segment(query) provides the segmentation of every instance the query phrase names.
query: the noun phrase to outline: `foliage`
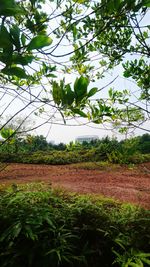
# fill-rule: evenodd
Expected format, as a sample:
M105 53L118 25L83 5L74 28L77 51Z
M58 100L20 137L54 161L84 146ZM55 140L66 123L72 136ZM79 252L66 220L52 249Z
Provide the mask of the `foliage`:
M10 140L6 143L0 146L0 161L3 162L33 163L38 164L66 164L84 162L90 162L108 161L112 163L126 164L147 162L150 161L149 146L149 134L145 134L142 136L136 137L120 141L120 142L115 139L111 139L107 137L102 139L90 142L91 143L84 142L81 144L77 142L71 142L67 145L61 143L57 145L56 144L48 143L43 136L33 136L29 135L24 139L17 139L13 142Z
M13 185L12 188L1 189L0 196L0 265L3 267L17 267L21 266L26 267L33 266L42 267L43 265L48 267L63 266L76 266L80 267L89 266L114 266L134 266L132 265L122 265L131 262L132 255L132 262L141 261L149 267L149 257L150 233L149 231L150 215L148 211L129 205L124 205L108 200L83 196L69 195L62 191L48 189L44 184L31 184L24 186Z
M146 134L145 134L139 139L140 151L140 152L144 154L149 153L150 149L150 135Z
M150 26L142 22L147 19L150 4L149 0L132 1L126 0L77 1L71 0L67 1L21 0L22 1L11 0L7 1L1 0L0 15L0 62L1 64L0 75L2 85L2 95L1 102L6 96L12 96L11 100L3 109L2 113L3 115L16 98L21 100L22 106L19 111L12 115L12 120L17 114L22 112L30 106L32 107L32 113L39 117L45 118L45 122L52 122L56 121L55 115L59 113L64 122L72 117L83 117L95 123L107 123L112 124L116 127L121 127L121 131L126 131L128 127L137 127L141 128L144 122L149 119L149 57L150 53L149 42L149 34ZM112 81L101 88L93 87L92 82L107 77L108 71L114 71L116 66L120 66L122 70L122 76L126 79L131 78L135 83L138 89L134 89L138 92L134 98L134 90L108 88ZM71 83L66 83L65 78L69 73L72 75L74 71L77 76L75 80L71 77ZM106 90L106 98L103 97L102 90ZM61 73L63 77L59 79L58 73ZM14 133L12 133L8 138L14 137ZM69 48L65 51L64 46ZM64 56L68 59L63 60ZM60 50L60 54L56 52Z

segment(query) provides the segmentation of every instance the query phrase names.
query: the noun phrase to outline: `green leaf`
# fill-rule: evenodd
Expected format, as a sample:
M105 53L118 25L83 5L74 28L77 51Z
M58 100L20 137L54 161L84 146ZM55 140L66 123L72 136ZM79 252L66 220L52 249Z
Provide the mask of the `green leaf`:
M114 0L114 6L116 10L118 10L120 6L121 1L119 0Z
M57 76L55 74L51 73L44 75L47 77L57 78Z
M150 253L149 253L140 252L135 255L142 258L149 257L150 257Z
M27 49L28 51L36 49L40 49L46 46L47 46L51 45L53 40L49 37L45 35L39 35L35 37L34 37L28 45Z
M13 239L14 239L19 236L20 233L22 229L22 226L20 222L19 222L13 226L11 230Z
M144 1L143 2L143 6L150 7L150 0L146 0Z
M26 237L32 240L33 240L33 241L38 239L37 234L32 231L31 225L26 224L24 227L25 231L25 233Z
M88 1L86 0L74 0L72 1L79 4L83 4Z
M56 81L53 81L52 84L52 94L54 102L58 105L60 105L62 98L62 91L59 85Z
M143 35L145 39L149 38L148 32L146 30L145 32L144 30Z
M33 7L34 5L35 7L35 4L37 0L30 0Z
M76 114L80 115L82 117L87 118L87 114L80 110L81 109L74 108L72 111Z
M11 38L10 40L10 35L5 26L2 26L0 32L0 47L6 49L4 48L9 49L11 46L12 48Z
M130 70L125 70L123 74L123 76L126 78L128 78L132 75L131 74Z
M24 34L25 33L22 33L21 38L22 45L25 46L26 42L26 38Z
M73 31L72 29L73 35L74 40L76 40L76 37L78 32L76 26L77 25L73 25Z
M5 26L1 26L0 33L0 48L3 48L3 51L0 56L0 61L4 62L7 65L11 65L12 60L13 46L11 39L11 37L6 27Z
M70 85L68 85L70 84L66 85L65 90L66 88L66 93L67 95L66 96L67 104L70 105L72 104L75 98L75 94L74 93L71 89Z
M22 55L13 55L12 60L13 63L23 65L27 65L31 63L32 63L32 62L34 58L34 56L30 55L20 56Z
M8 68L6 67L0 71L3 71L1 72L9 76L17 76L17 77L25 79L29 77L27 75L25 71L25 70L19 67L10 67Z
M2 130L0 132L1 136L5 139L9 138L14 132L14 130L10 128L2 128Z
M91 89L88 94L88 97L90 97L96 94L98 90L99 89L95 87Z
M10 34L12 38L12 40L17 49L20 50L21 45L20 44L20 30L18 26L17 25L13 25L12 29L11 27L10 30Z
M142 261L146 263L146 264L150 266L150 260L146 258L141 258Z
M114 97L113 96L113 89L111 87L108 92L110 98Z
M1 17L2 15L8 17L6 16L11 16L23 14L26 12L13 0L1 0L0 3L0 13Z
M84 98L87 94L87 88L89 84L89 79L83 76L79 77L81 78L77 78L74 84L74 90L77 103L78 102Z

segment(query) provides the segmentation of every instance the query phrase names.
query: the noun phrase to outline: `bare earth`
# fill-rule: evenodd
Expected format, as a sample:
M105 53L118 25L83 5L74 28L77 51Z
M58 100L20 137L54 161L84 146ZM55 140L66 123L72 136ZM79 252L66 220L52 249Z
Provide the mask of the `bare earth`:
M132 169L126 167L118 166L109 166L91 170L84 168L84 165L66 165L60 166L42 165L20 164L9 164L6 169L0 172L0 183L2 184L23 183L32 182L39 181L37 182L43 181L55 187L57 186L62 187L70 191L82 193L91 193L103 195L108 197L112 197L122 201L134 203L144 207L150 209L150 163L144 163L146 164L141 164Z

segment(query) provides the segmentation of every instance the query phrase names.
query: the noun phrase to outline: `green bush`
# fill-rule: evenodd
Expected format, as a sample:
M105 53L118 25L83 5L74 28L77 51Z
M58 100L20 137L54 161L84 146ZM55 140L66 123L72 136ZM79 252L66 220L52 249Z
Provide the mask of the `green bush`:
M65 164L85 162L91 161L95 162L100 161L108 161L112 163L126 164L133 163L140 163L144 162L149 161L150 141L150 134L144 134L144 135L120 141L120 142L115 139L111 139L108 137L88 143L84 141L82 144L71 142L67 145L61 144L55 145L47 143L46 139L42 136L27 136L25 140L16 140L16 143L10 143L0 144L0 162L6 162L43 164ZM17 149L15 148L17 143Z
M150 212L131 205L125 205L109 200L94 198L87 196L82 196L70 195L60 190L53 191L42 184L32 184L24 186L19 186L13 185L12 188L0 190L0 267L54 267L58 266L63 267L85 267L136 266L135 264L142 262L144 267L149 266L150 230ZM129 261L135 265L128 265Z
M75 163L86 162L91 162L108 161L112 163L126 164L133 163L141 163L150 161L150 154L142 154L139 152L137 152L133 149L127 147L122 150L112 149L111 148L108 144L101 144L98 148L84 149L72 151L55 151L57 150L46 152L40 151L32 153L5 153L0 153L0 162L5 163L3 162L11 163L9 162L19 163L42 164L50 164L59 165Z
M135 154L129 157L128 160L129 162L137 164L135 163L139 163L150 162L150 154L145 154L135 153Z

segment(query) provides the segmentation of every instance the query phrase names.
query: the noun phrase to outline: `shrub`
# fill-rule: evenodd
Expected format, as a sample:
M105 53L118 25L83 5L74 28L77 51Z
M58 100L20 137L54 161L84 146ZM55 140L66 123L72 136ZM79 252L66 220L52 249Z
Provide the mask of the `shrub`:
M116 266L136 266L127 264L130 258L135 265L139 260L145 264L149 262L150 232L150 212L131 205L121 205L120 203L109 200L94 198L87 196L70 195L60 190L53 191L42 184L32 184L18 187L14 185L10 188L0 190L0 266L3 267L57 267L97 267L101 266L105 267Z
M145 154L135 153L135 154L129 157L128 160L129 162L137 164L135 163L139 163L150 162L150 154Z

